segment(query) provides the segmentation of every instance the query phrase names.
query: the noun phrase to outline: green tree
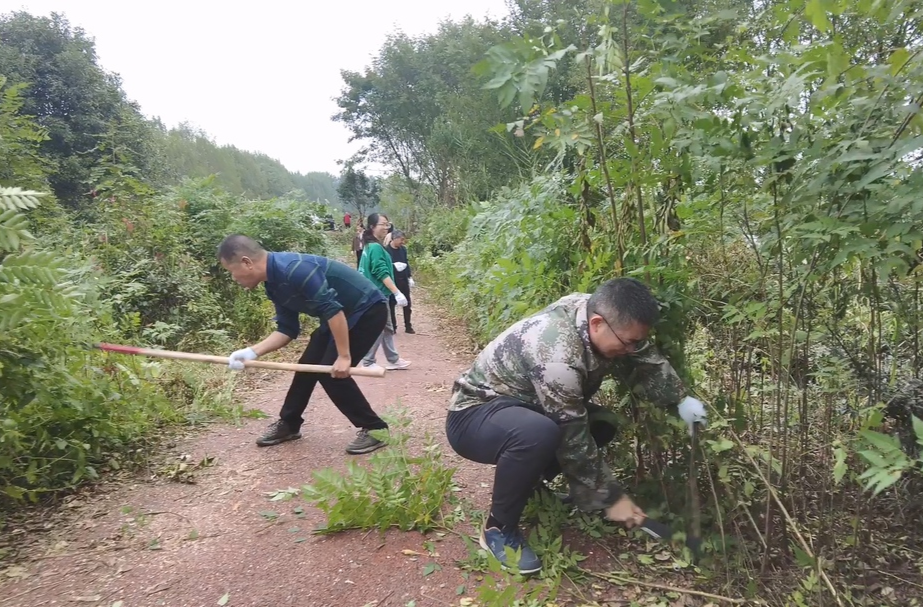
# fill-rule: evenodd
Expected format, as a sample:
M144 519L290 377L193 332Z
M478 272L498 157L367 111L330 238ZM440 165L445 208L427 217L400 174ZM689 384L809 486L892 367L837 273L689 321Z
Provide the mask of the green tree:
M521 175L517 161L525 150L505 133L499 136L491 131L492 127L513 117L512 111L497 107L471 70L489 48L503 39L503 30L496 24L468 19L459 23L444 22L435 34L413 38L400 33L390 36L369 68L362 72L341 72L345 85L337 102L341 110L334 119L345 123L352 133L352 138L367 143L365 154L402 175L418 204L454 205L471 198L483 198L494 189Z
M352 164L348 164L341 177L337 189L339 199L347 209L354 209L363 222L369 213L378 205L380 198L378 180L365 174L361 169L357 170Z
M112 124L121 124L127 116L138 116L137 107L126 101L118 76L106 72L98 65L94 43L81 28L72 28L64 16L55 13L50 17L34 17L22 11L0 16L0 74L5 74L12 83L27 83L23 93L23 113L32 116L47 133L47 138L41 145L42 154L53 164L49 179L57 198L63 203L73 207L90 189L90 170L103 153L97 147L99 138L107 132ZM133 164L143 168L145 160L141 152L134 152Z
M25 84L9 85L6 78L0 74L0 186L11 187L15 184L21 184L33 189L39 189L47 185L47 175L50 169L49 163L40 153L40 146L47 138L45 131L37 126L29 117L20 114L24 103L22 95Z

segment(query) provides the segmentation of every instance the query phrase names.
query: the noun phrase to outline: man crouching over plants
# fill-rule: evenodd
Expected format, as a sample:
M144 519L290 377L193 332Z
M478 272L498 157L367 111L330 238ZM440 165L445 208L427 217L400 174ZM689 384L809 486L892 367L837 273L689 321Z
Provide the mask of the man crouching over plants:
M658 304L646 285L632 278L619 278L601 284L592 295L572 293L537 313L513 325L486 346L472 365L454 384L446 424L448 442L460 456L476 462L496 465L491 507L479 543L505 566L507 546L520 553L518 569L522 574L540 571L542 563L525 541L518 524L528 500L544 478L549 481L562 471L569 483L571 500L583 511L604 511L607 518L630 527L642 524L646 514L624 493L601 457L600 448L615 437L614 413L588 401L599 389L604 378L612 374L659 406L678 406L679 416L690 426L707 421L703 403L689 395L669 362L646 339L659 317Z

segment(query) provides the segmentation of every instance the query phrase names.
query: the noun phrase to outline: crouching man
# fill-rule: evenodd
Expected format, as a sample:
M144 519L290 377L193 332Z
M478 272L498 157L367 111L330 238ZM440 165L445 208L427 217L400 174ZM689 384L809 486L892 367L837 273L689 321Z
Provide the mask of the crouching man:
M518 524L527 502L542 480L551 480L561 471L569 482L570 498L583 511L604 511L607 517L630 528L643 523L646 514L625 494L601 457L600 447L614 438L616 431L611 412L589 402L608 375L627 383L633 391L659 406L678 406L679 416L689 425L707 422L704 404L688 394L670 363L646 341L650 330L659 318L659 306L647 286L633 278L619 278L602 283L593 294L572 294L508 328L482 350L471 367L454 383L446 424L448 442L460 456L479 463L496 465L491 508L480 539L481 546L505 565L505 546L520 551L519 572L533 573L541 569L541 561L525 541Z

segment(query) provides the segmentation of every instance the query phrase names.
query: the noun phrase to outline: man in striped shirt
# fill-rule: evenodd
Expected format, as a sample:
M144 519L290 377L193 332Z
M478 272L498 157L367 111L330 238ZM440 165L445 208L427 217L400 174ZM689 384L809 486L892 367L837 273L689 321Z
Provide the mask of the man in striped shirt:
M388 428L387 424L373 410L349 372L349 368L358 364L384 329L389 311L387 301L371 281L341 262L321 256L289 252L267 252L254 239L236 233L225 238L219 246L218 256L221 264L242 287L252 289L263 283L268 297L275 305L277 330L257 344L234 352L230 355L230 368L240 370L244 368L243 361L252 360L281 348L298 337L301 329L298 315L302 313L319 319L320 325L312 334L298 363L333 365L331 374L295 373L280 412L280 417L257 442L257 446L270 446L301 437L302 416L317 383L321 383L333 403L358 430L357 436L346 448L348 454L368 453L385 445L369 434L370 430Z

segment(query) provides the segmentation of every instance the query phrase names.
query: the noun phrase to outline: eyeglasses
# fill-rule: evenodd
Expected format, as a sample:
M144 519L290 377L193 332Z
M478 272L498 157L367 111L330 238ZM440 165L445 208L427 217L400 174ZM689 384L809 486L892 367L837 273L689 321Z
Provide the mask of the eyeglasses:
M377 226L389 227L393 226L391 222L386 222L384 223L378 223Z
M632 352L636 351L644 345L645 340L640 340L628 342L621 338L617 332L612 327L608 320L600 314L594 313L602 319L611 332L626 349L627 351Z

